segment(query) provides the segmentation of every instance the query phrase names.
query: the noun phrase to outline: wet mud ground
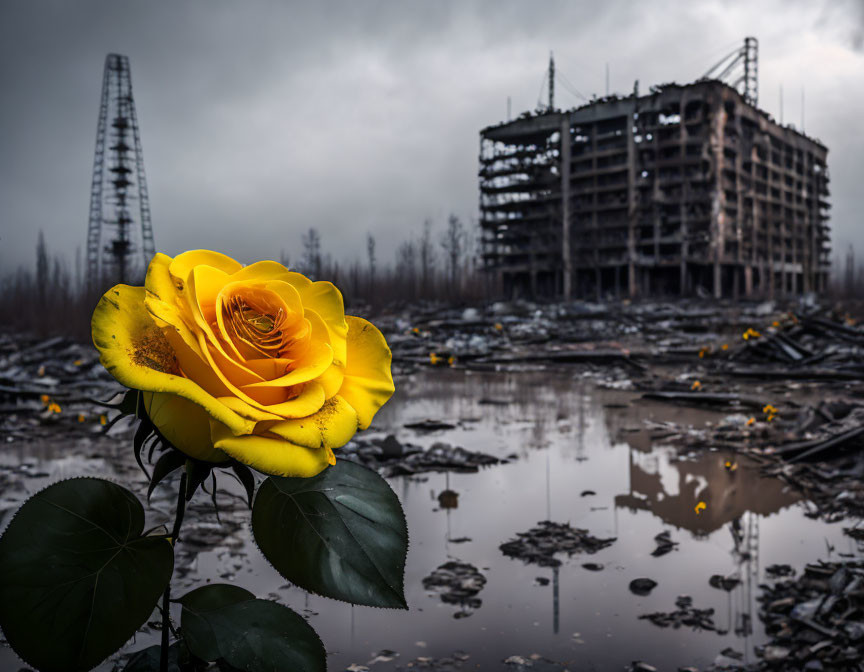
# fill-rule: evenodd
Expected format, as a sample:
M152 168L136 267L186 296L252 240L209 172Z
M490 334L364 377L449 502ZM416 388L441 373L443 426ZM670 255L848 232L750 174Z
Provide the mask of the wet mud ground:
M785 563L798 571L816 560L861 559L857 542L842 532L850 521L830 523L808 516L809 504L783 480L761 476L760 465L746 456L704 445L682 449L664 441L661 422L701 429L718 423L731 413L687 408L642 398L641 393L611 388L579 367L541 366L521 372L474 371L455 368L422 369L397 375L397 394L379 414L363 441L383 440L387 435L424 448L443 442L503 459L474 473L434 472L390 477L407 515L410 543L405 580L409 612L354 607L308 594L285 583L268 565L251 540L248 513L236 483L223 477L217 498L222 522L216 522L211 501L199 492L188 511L177 562L175 595L208 581L234 581L263 597L274 597L308 617L326 645L330 670L451 669L501 669L505 660L515 669L621 670L640 660L662 670L756 661L754 648L769 641L758 613L758 584L772 581L766 568ZM129 429L119 426L106 438L86 422L74 432L8 433L0 457L0 525L4 526L22 501L47 483L80 474L110 478L145 495L145 479L133 461ZM499 547L547 520L569 525L596 538L616 540L594 551L555 555L559 566L545 566L505 555ZM169 520L175 483L158 486L148 511L149 526ZM147 627L124 650L137 650L157 641L158 632ZM1 647L0 670L22 667L8 648ZM405 428L431 418L452 427L431 430ZM637 578L657 582L650 591L630 589ZM107 671L122 663L122 655L99 668ZM813 393L800 388L787 392L807 399ZM639 618L661 611L666 617Z

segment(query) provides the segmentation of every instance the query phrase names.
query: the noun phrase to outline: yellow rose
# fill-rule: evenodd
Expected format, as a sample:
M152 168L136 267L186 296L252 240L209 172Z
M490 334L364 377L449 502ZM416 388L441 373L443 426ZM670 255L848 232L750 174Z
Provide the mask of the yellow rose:
M92 316L92 335L103 365L122 385L143 391L146 411L163 436L189 457L218 463L230 457L268 474L311 477L336 461L332 450L346 444L358 429L366 429L377 411L394 393L390 351L379 329L364 319L345 315L341 293L330 282L315 282L270 260L245 266L220 253L196 249L172 258L158 253L149 264L144 288L117 284L102 297Z

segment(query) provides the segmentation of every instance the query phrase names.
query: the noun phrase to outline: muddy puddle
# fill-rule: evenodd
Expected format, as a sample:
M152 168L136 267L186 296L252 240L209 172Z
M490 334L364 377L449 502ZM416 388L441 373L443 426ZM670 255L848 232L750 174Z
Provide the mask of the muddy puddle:
M275 597L308 617L328 648L330 670L392 669L422 658L443 658L461 652L453 662L465 669L499 669L504 658L539 654L575 670L619 670L639 659L664 670L686 665L706 667L724 650L754 661L753 647L767 641L757 614L757 584L766 580L766 567L780 563L799 568L818 559L837 559L837 553L859 554L840 524L831 525L805 517L806 505L778 480L764 479L747 459L709 447L684 455L663 443L662 421L697 426L718 421L724 415L641 400L637 394L603 388L574 372L483 373L441 369L421 372L398 381L395 398L377 416L371 437L394 433L399 440L427 447L441 441L508 460L472 473L434 473L390 478L407 515L410 542L405 581L409 612L353 607L290 588L267 564L250 539L247 514L236 497L221 496L223 527L217 527L208 501L199 497L189 516L193 530L178 564L181 588L209 581L234 581L262 596ZM112 477L141 491L144 482L131 461L131 449L106 440L79 443L70 455L58 446L5 446L0 462L3 472L3 526L23 498L51 480L83 473ZM542 566L506 556L498 547L546 520L567 524L599 538L616 540L591 552L555 555L561 566ZM709 610L713 630L679 621L663 628L641 615L681 610ZM155 523L170 513L171 492L161 486L154 495ZM404 428L427 418L453 424L451 429L421 431ZM657 583L647 595L631 592L631 581L645 578ZM13 653L1 648L0 669L17 669ZM154 632L144 631L132 649L156 642ZM714 574L731 579L725 587L708 584ZM454 592L441 585L454 576L461 589Z

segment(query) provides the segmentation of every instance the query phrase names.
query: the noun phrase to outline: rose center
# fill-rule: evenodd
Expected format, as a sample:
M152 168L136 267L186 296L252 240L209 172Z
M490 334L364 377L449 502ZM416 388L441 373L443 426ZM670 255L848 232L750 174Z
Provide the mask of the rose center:
M223 305L223 313L229 336L242 355L247 359L264 357L271 358L282 358L302 336L298 316L289 312L266 292L252 290L231 296Z
M280 309L275 317L268 314L261 314L245 305L240 311L245 322L254 329L263 334L273 331L276 325L281 319L283 311Z

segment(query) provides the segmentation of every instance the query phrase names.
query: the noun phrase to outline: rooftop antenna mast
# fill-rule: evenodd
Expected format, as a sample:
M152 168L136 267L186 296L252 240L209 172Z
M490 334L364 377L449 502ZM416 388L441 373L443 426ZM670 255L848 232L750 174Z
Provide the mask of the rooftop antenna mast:
M548 82L549 90L549 97L548 108L550 111L554 110L554 92L555 70L555 66L553 53L551 50L550 53Z
M738 48L727 54L703 75L702 80L711 79L726 81L740 92L746 102L754 107L758 106L758 40L754 37L746 37L743 46Z
M744 64L743 93L745 100L753 106L758 108L758 40L753 36L745 38L743 52Z
M140 136L132 92L131 73L128 56L109 53L105 60L91 189L87 241L87 284L90 289L100 289L104 282L126 282L132 280L134 275L146 268L155 251L147 185L144 169ZM138 227L133 216L133 202L138 201Z

